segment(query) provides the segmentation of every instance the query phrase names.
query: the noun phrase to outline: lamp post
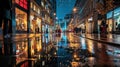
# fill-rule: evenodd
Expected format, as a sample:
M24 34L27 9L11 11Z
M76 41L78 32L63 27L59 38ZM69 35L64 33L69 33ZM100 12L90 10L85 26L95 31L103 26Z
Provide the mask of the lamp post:
M56 26L56 13L53 13L54 18L53 16L54 23L54 27L53 29L55 32Z
M75 22L77 19L77 14L78 10L75 6L73 9L73 18L74 26L76 26L75 23L77 22Z

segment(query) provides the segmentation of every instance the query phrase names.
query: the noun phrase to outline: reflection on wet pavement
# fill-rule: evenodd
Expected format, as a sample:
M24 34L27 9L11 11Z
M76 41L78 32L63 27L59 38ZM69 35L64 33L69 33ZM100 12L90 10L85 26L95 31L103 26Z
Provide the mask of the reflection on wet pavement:
M5 40L0 42L0 65L3 67L118 67L120 66L119 61L120 63L120 47L117 47L102 43L98 43L98 42L82 38L77 36L72 33L51 34L47 33L49 34L43 34L45 35L29 38L28 38L20 40L13 41L9 39L5 39Z

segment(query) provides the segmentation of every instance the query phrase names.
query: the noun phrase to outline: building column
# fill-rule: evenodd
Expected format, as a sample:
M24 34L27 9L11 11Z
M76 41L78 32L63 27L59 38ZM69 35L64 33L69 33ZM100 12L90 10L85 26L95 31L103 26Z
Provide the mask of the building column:
M15 12L16 14L15 9L15 0L12 0L12 35L15 35L16 33L16 23Z
M30 8L31 10L30 6L31 0L28 0L28 6L27 19L27 33L30 33Z

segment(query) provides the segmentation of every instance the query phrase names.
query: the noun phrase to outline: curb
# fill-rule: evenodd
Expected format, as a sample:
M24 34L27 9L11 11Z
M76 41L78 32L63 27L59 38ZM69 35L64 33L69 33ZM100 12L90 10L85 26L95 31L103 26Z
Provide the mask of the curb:
M91 40L92 40L103 43L116 46L120 46L120 44L111 42L109 42L101 40L91 38L82 36L79 37L85 38Z

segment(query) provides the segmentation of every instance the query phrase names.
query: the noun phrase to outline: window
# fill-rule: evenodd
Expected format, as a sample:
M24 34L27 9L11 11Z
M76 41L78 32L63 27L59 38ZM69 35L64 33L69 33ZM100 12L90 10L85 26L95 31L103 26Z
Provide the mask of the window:
M40 9L38 9L38 14L40 14Z
M26 13L23 11L17 8L15 8L16 18L16 30L19 31L27 31L27 13Z
M32 10L33 8L33 3L31 1L30 6Z
M36 8L35 4L33 7L33 10L37 9Z
M41 4L44 8L44 3L42 2L41 3Z

